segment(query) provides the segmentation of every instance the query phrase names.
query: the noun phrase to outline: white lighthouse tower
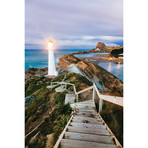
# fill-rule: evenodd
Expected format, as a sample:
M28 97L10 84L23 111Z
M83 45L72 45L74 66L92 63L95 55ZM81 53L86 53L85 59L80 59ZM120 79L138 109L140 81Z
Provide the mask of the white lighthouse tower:
M48 75L49 77L53 77L58 75L58 71L57 73L55 64L54 53L54 46L53 41L49 40L48 43Z

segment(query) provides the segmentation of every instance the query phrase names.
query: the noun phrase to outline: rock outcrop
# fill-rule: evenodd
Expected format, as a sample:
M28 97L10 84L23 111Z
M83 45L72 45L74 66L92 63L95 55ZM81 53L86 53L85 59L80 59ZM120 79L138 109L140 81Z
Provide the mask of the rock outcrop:
M102 42L98 42L96 46L96 48L98 48L102 51L104 51L106 49L106 45Z
M98 42L95 49L92 49L88 51L81 51L75 52L71 55L80 54L84 54L91 53L104 52L110 52L115 49L119 49L123 48L123 46L119 46L111 47L107 46L102 42Z
M79 62L80 60L77 58L71 55L67 55L66 54L62 55L59 59L59 61L56 67L59 68L67 66L73 63L75 64Z
M94 75L96 75L100 82L106 87L106 91L101 92L104 93L111 95L122 96L123 96L123 84L121 80L120 80L112 74L96 64L95 63L82 60L79 59L71 55L64 55L60 57L59 62L57 66L57 68L62 68L60 67L71 65L69 64L74 64L84 73L85 73L88 78L93 79L94 77ZM66 65L62 62L64 61L66 64Z

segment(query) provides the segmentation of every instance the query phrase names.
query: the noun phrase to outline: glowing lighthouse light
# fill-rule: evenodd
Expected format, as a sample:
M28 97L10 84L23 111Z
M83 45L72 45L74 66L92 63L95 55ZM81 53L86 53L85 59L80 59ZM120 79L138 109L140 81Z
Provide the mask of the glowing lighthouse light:
M58 71L57 73L55 64L54 53L54 46L53 41L49 40L48 43L48 75L49 77L53 77L58 75Z

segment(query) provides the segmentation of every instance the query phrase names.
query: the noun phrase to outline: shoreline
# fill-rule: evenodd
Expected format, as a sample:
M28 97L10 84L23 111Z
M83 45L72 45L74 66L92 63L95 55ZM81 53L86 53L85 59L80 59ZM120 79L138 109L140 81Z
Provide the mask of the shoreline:
M102 54L104 55L101 54L99 55L95 55L91 57L78 57L79 59L89 61L87 60L92 61L96 63L103 62L113 62L117 64L120 62L120 64L123 64L123 59L113 58L111 59L107 58L104 57L110 54Z

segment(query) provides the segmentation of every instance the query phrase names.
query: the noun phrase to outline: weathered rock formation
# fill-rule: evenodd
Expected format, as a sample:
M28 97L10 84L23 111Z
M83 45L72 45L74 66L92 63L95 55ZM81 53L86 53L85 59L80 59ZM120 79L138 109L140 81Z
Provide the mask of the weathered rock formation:
M112 74L96 64L95 63L82 60L78 59L71 55L62 55L59 60L59 62L57 66L57 68L61 68L61 67L70 65L71 64L75 64L80 70L86 74L86 76L93 80L94 76L95 75L96 75L100 82L103 83L106 88L106 91L101 92L105 94L120 96L123 96L123 84L121 80L120 80Z
M99 49L104 51L106 47L106 45L102 42L98 42L96 46L96 48L100 48Z
M65 55L67 54L63 55L59 58L59 60L58 65L56 67L58 68L70 65L72 63L76 64L76 63L80 61L79 59L71 55Z

